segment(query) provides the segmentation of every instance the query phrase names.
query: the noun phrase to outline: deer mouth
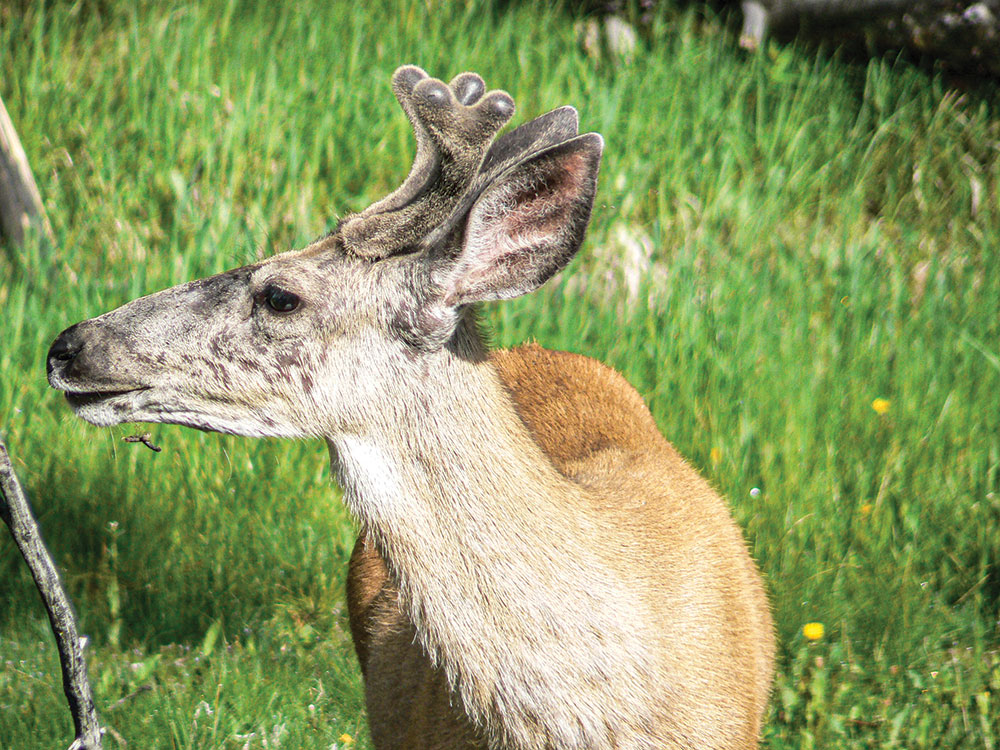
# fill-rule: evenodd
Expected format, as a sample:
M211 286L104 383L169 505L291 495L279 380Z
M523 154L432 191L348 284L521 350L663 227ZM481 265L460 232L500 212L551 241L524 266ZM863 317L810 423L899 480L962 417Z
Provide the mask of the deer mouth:
M148 386L129 389L119 390L89 391L66 391L64 395L70 406L75 409L96 405L143 391L148 390Z
M99 426L108 426L126 421L131 421L140 409L140 404L145 400L140 397L150 387L137 387L129 389L112 389L89 391L68 389L64 391L65 398L75 414L86 421Z

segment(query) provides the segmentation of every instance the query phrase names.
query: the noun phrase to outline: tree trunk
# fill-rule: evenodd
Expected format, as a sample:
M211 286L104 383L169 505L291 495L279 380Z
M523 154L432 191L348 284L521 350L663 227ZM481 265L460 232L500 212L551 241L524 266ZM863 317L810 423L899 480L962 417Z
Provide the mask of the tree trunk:
M51 228L46 217L39 192L30 170L27 158L5 106L0 98L0 233L13 243L19 245L23 243L27 231L34 225L51 241Z

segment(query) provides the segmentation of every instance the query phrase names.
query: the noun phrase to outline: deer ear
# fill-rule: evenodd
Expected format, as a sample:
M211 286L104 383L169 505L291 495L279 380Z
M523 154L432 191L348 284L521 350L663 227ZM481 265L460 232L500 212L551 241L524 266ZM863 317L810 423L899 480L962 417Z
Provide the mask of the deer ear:
M475 201L469 211L460 248L438 277L445 305L451 307L477 302L515 297L535 290L566 265L579 248L589 221L603 146L601 135L589 133L545 149L514 164L492 180Z

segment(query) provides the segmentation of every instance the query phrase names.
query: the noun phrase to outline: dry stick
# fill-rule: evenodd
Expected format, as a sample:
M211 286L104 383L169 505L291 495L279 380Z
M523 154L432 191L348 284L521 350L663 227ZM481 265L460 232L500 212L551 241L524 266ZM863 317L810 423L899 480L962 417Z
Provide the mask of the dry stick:
M51 557L42 541L26 495L17 478L4 443L0 438L0 516L11 530L13 537L30 569L48 614L52 629L55 635L62 669L64 690L74 721L76 737L69 750L101 750L101 730L87 673L74 614Z
M162 448L152 443L151 434L147 432L148 433L130 435L123 438L124 442L133 443L141 443L154 452L161 452Z

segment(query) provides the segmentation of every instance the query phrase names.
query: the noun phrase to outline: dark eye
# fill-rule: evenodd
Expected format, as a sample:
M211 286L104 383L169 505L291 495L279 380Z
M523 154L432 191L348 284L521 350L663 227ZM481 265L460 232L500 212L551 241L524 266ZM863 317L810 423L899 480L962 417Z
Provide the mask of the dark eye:
M269 307L275 312L284 313L290 312L296 309L300 302L299 297L292 293L275 286L270 286L265 289L264 295L264 299Z

